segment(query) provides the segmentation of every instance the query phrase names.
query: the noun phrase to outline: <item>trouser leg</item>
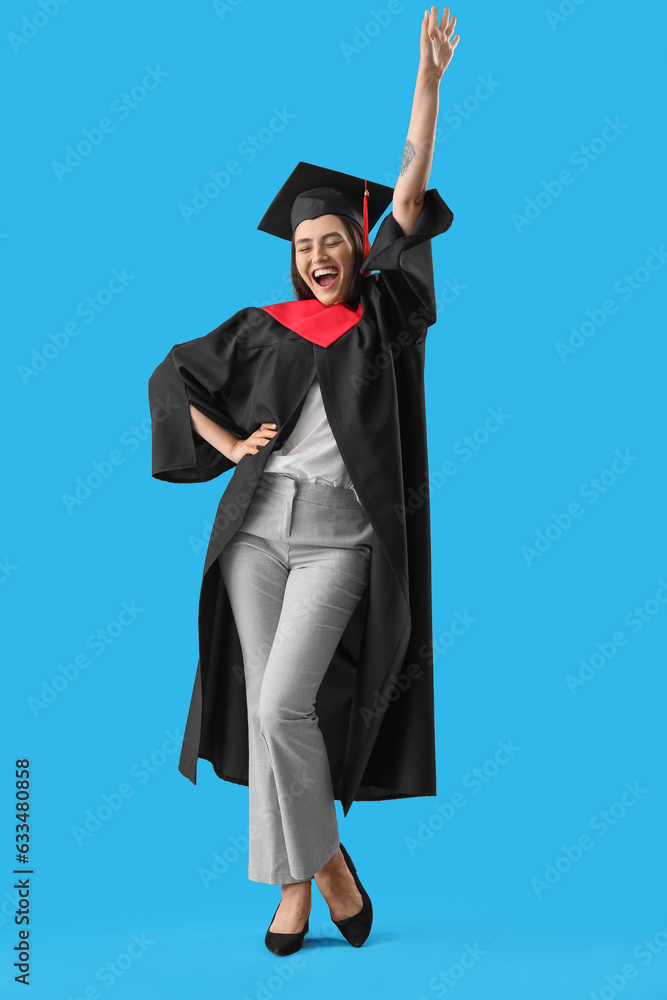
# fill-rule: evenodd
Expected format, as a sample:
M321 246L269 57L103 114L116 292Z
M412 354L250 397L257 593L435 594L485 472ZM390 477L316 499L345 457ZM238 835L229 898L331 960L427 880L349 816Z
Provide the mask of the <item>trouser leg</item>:
M273 774L282 823L282 832L292 880L297 881L312 877L335 852L339 844L338 829L329 761L315 709L316 694L343 632L365 588L370 556L368 550L291 543L289 551L290 570L284 591L282 609L262 680L258 711L261 736L265 743ZM266 858L269 867L274 859Z
M238 632L243 654L248 716L249 787L249 843L248 874L250 879L275 884L297 880L292 878L287 867L287 858L276 786L265 743L260 734L258 712L262 680L281 613L288 572L285 562L287 547L283 541L275 541L239 530L221 554L219 562Z

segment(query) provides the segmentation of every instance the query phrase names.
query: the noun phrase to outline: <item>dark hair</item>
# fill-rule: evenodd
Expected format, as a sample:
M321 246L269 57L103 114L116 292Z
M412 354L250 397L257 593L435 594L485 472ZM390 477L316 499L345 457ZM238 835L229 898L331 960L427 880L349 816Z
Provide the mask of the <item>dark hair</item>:
M354 220L348 217L338 216L341 223L346 230L354 246L353 271L345 302L351 308L356 309L360 299L360 285L363 278L360 270L364 260L363 243L363 232L361 226ZM294 236L291 242L291 259L290 272L293 288L297 299L310 299L317 297L299 273L296 261L296 252Z

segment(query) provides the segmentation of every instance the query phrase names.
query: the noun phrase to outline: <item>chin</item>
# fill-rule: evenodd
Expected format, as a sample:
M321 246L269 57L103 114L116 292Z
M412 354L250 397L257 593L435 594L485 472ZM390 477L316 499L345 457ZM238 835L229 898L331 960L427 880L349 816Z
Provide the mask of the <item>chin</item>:
M313 287L313 291L317 299L326 305L331 305L346 301L346 296L341 292L334 292L327 295L327 290L323 290L318 287L316 288Z

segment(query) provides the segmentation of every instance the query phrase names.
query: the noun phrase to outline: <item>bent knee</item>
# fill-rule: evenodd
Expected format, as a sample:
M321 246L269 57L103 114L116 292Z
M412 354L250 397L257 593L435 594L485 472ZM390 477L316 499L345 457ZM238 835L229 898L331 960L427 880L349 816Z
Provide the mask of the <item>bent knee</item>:
M278 702L266 703L261 701L257 712L260 730L264 735L281 732L286 728L296 723L310 720L316 718L314 709L306 710L300 710L292 705Z

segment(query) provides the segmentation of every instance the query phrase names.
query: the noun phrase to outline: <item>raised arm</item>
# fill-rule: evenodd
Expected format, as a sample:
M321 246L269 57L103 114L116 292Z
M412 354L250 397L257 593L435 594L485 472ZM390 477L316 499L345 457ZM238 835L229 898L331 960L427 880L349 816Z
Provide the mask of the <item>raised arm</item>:
M431 170L433 156L439 101L439 88L441 80L460 38L459 33L452 37L457 16L450 17L450 8L444 7L440 25L437 19L437 5L424 12L421 26L420 57L411 115L400 173L394 189L392 214L406 235L410 235L420 213Z

